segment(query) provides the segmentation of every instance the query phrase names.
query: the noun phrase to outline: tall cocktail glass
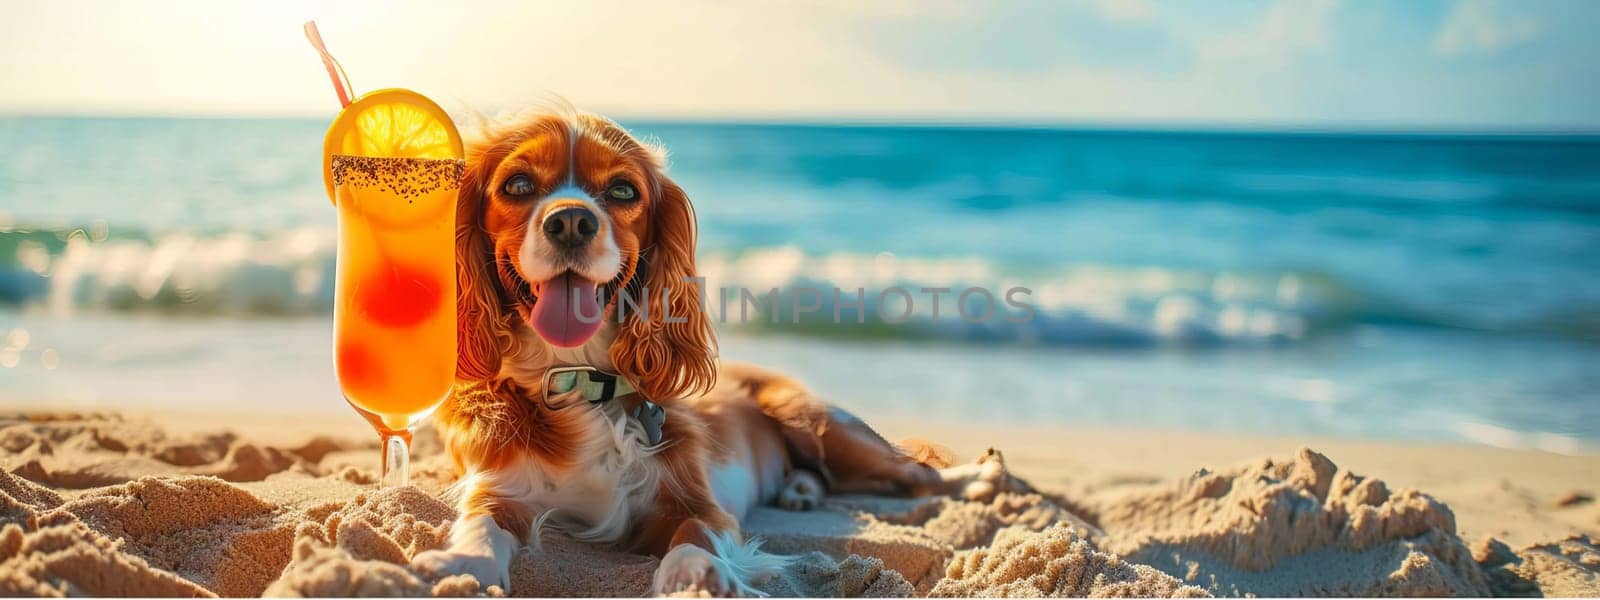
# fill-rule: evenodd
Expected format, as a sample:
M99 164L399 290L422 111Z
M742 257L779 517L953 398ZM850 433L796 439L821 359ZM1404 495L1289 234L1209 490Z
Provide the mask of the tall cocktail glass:
M334 155L330 164L338 215L337 270L335 296L335 356L339 383L346 400L376 428L382 439L382 487L404 485L408 482L409 450L413 427L437 408L450 392L456 367L456 283L454 253L455 205L464 161Z

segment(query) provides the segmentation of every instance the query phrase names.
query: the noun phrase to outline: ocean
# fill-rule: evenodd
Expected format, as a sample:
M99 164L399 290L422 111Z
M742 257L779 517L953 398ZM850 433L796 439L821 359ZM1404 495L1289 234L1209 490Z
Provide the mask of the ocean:
M670 148L672 176L688 191L699 213L701 268L711 286L754 289L1027 288L1031 320L937 320L919 306L907 322L832 323L832 303L807 319L718 324L723 358L756 362L794 373L831 400L868 415L1011 423L1466 442L1571 453L1600 451L1600 171L1600 137L1495 136L627 122L623 125ZM340 403L330 357L335 216L319 176L323 120L0 118L0 402L8 404L294 411Z

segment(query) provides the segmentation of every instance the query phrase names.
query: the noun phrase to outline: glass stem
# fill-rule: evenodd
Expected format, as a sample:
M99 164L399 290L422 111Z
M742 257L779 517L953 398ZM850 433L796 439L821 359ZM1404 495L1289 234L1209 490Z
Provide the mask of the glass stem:
M383 460L380 488L388 488L405 486L409 484L409 446L411 439L411 435L409 431L381 433Z

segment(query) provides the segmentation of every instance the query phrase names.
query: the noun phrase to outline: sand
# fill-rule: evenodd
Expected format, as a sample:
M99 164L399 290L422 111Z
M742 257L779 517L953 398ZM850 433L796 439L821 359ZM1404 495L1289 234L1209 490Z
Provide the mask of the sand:
M830 497L818 510L802 513L761 508L747 520L746 531L764 538L766 550L796 556L791 569L756 586L775 596L916 596L1600 595L1599 515L1593 499L1596 459L1444 447L1395 448L1367 442L1328 441L1326 454L1305 447L1278 449L1283 440L1230 441L1154 433L1095 440L1096 433L1011 430L990 436L974 429L893 423L923 437L951 441L958 454L971 457L989 440L1004 438L1011 472L1032 484L984 503L945 498ZM0 414L0 595L235 596L460 596L504 594L467 576L427 579L405 566L412 555L444 544L455 510L440 497L452 479L433 436L417 437L412 488L378 490L374 486L377 445L354 429L287 427L256 418L230 432L162 416ZM544 535L541 550L521 549L512 564L512 588L518 596L635 596L647 593L656 559L580 543L553 532ZM1449 498L1406 487L1434 476L1473 507L1473 532L1466 535ZM1359 463L1398 474L1386 481L1337 461L1346 449ZM1520 469L1452 479L1441 474L1498 466ZM1274 451L1220 464L1209 460L1262 446ZM1408 461L1431 465L1432 471L1404 468ZM1152 456L1164 444L1181 450Z

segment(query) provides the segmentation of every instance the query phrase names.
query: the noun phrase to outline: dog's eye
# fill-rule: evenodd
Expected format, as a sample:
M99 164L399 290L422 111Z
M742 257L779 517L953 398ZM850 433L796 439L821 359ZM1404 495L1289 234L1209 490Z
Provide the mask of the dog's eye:
M512 196L527 196L535 194L537 191L536 186L530 177L526 175L517 174L507 179L502 186L502 191L505 195Z
M610 200L621 202L630 202L638 198L637 190L630 184L626 182L618 182L611 185L605 192L606 197Z

